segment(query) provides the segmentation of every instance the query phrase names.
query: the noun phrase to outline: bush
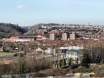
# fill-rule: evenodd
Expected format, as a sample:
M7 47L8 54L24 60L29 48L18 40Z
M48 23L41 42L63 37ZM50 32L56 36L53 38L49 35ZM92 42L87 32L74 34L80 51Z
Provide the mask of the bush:
M42 73L35 73L33 77L46 77L46 74Z
M0 75L0 78L2 78L2 75Z
M3 70L1 71L0 72L0 74L20 74L23 73L21 74L26 73L34 72L46 69L50 69L52 66L51 67L52 64L51 63L44 60L38 60L32 59L21 57L17 57L13 62L13 63L6 65L0 65L0 70ZM31 60L31 61L30 62L30 60Z
M0 66L0 74L9 74L10 70L11 72L11 67L12 66L3 64L1 65Z
M94 67L93 71L96 75L98 77L99 76L100 77L104 77L104 66L98 67L100 66L96 66L97 67Z
M71 57L68 61L68 65L71 65L73 63L73 59Z
M47 76L63 76L70 71L68 70L70 69L49 69L51 70L47 70L44 72L46 75Z
M92 72L92 69L91 68L87 68L82 66L79 66L79 67L75 69L75 72L85 73L88 72Z

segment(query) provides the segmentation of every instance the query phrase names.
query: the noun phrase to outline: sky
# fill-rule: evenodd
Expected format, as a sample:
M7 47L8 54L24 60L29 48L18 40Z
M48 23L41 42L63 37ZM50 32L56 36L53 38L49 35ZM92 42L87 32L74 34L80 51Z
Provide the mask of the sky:
M0 0L0 22L7 23L18 24L20 26L32 26L39 23L51 23L68 24L86 24L86 26L89 22L92 25L104 25L104 0Z

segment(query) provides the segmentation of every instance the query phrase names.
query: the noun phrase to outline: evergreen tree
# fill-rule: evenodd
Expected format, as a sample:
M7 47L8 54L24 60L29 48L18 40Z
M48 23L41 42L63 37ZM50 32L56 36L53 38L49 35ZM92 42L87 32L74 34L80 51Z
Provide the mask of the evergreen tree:
M90 63L90 58L88 53L84 53L82 61L82 63Z
M71 65L73 61L73 59L71 57L68 61L68 65Z

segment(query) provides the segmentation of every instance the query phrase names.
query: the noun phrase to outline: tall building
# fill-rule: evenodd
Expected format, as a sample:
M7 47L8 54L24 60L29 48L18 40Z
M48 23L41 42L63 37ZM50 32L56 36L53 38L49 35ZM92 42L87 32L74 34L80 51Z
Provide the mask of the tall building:
M75 40L75 33L71 33L73 34L70 34L70 40Z
M56 34L52 33L50 35L50 40L55 40L55 35Z
M67 35L68 34L64 33L62 35L62 40L67 40Z

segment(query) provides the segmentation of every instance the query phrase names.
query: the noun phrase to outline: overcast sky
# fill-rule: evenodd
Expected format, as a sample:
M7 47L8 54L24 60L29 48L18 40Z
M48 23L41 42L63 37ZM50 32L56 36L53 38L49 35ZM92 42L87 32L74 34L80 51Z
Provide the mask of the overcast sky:
M42 23L58 23L63 24L61 23L68 24L88 24L88 22L93 25L104 25L104 0L0 0L0 22L9 23L17 24L21 26L31 26L35 24Z

